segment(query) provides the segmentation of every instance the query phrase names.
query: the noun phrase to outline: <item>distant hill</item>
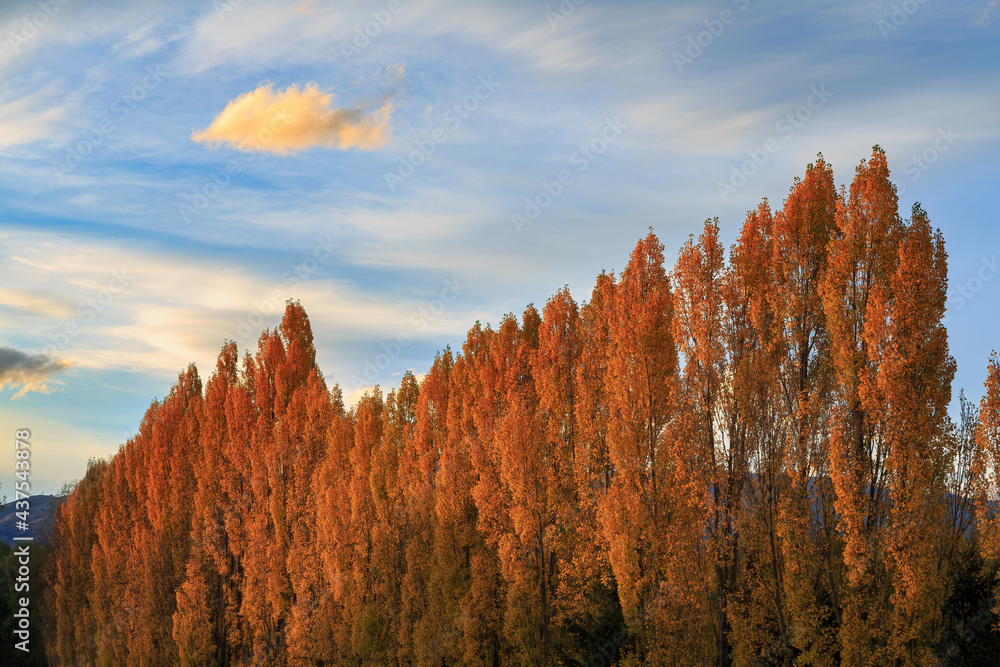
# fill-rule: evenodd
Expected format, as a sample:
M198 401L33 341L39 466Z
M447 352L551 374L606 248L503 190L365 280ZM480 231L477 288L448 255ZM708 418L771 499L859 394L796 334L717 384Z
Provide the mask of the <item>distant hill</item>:
M15 545L14 537L29 535L38 540L41 533L40 529L43 521L47 520L53 510L57 505L58 497L50 495L36 495L29 497L29 529L25 531L19 530L15 524L18 520L15 515L16 509L15 501L9 499L0 512L0 541L11 546Z

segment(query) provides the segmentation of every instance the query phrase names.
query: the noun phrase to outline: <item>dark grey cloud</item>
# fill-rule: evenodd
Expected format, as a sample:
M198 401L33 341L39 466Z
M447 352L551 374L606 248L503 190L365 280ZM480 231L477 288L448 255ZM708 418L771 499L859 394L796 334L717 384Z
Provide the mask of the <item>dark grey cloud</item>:
M64 371L71 365L69 361L62 359L56 359L44 354L32 354L10 347L0 347L0 391L8 387L20 389L13 398L19 397L30 391L39 391L47 394L51 390L45 383L55 375Z

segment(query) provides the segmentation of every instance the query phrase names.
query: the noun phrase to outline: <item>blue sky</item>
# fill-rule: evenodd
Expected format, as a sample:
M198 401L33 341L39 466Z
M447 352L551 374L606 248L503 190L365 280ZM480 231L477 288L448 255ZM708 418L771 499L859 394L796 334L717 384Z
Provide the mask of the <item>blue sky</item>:
M879 143L887 153L904 218L919 200L946 237L951 281L948 323L958 373L954 387L978 400L989 354L1000 338L1000 238L996 200L1000 138L1000 11L997 1L817 2L464 2L423 0L360 3L299 0L136 3L45 0L3 3L0 27L0 349L0 433L33 429L33 492L51 492L83 474L88 456L107 456L135 431L145 410L191 361L207 379L224 338L252 347L261 329L277 324L286 298L299 298L311 318L323 373L353 398L375 382L390 387L407 368L422 373L445 344L458 349L474 321L493 322L531 302L540 305L565 283L582 302L600 270L620 270L647 227L655 227L671 265L682 242L717 215L728 243L763 196L778 206L819 151L833 166L837 184L849 184L856 166ZM247 150L234 117L285 119L289 108L307 110ZM12 497L13 456L0 489Z

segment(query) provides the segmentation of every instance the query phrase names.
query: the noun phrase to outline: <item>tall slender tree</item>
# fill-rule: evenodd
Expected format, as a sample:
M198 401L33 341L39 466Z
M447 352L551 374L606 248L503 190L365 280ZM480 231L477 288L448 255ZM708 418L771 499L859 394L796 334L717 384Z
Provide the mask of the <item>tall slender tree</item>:
M952 463L945 441L955 364L948 351L947 333L941 321L944 315L947 286L947 257L942 236L931 229L926 213L915 203L898 251L898 262L888 290L876 289L868 312L874 326L868 327L869 345L880 361L875 381L882 404L886 450L884 473L889 502L885 544L892 581L892 623L890 645L900 664L925 664L931 660L940 624L940 610L944 600L945 585L936 548L940 543L938 529L944 519L944 481Z
M1000 489L1000 358L995 351L989 360L986 380L984 386L986 390L979 407L980 422L976 434L976 453L973 471L976 506L976 515L982 556L993 562L1000 561ZM1000 586L995 586L993 613L1000 617Z
M625 619L633 635L632 654L638 661L657 654L657 630L665 615L658 604L672 542L674 457L667 431L676 415L677 385L677 354L673 331L673 303L670 282L663 265L663 246L652 231L636 246L608 305L608 331L606 363L607 421L607 447L614 474L598 512Z
M436 563L435 530L438 524L435 508L439 492L438 479L442 454L448 443L447 419L451 369L454 362L449 348L436 355L434 363L420 385L415 412L415 422L410 446L404 449L400 463L400 483L407 499L406 516L409 534L405 549L405 574L402 582L399 630L398 635L400 662L429 667L440 666L444 652L442 636L448 614L442 587L434 584L442 574Z
M786 599L785 628L786 659L790 648L811 664L830 664L837 659L841 591L844 575L839 554L842 548L834 510L835 496L830 477L829 433L833 380L829 336L821 289L827 278L829 245L836 230L838 202L831 166L819 155L815 164L810 164L802 181L797 179L782 209L775 215L772 245L780 357L777 366L781 398L778 404L785 422L787 489L779 504L779 532L785 571L780 574Z

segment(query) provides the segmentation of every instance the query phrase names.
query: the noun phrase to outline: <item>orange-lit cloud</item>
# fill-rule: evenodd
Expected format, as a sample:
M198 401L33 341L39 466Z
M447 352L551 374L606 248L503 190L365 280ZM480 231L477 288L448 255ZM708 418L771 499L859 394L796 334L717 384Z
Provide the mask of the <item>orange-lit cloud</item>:
M43 393L51 393L52 389L45 383L52 375L65 371L70 365L69 361L62 359L54 359L42 354L30 355L14 348L6 347L0 347L0 391L7 387L21 388L11 399L18 399L30 391L37 391Z
M394 107L390 98L377 108L372 105L339 108L333 107L331 94L322 92L315 83L311 82L303 88L293 85L283 91L275 92L271 83L262 85L252 92L244 93L228 104L207 129L192 133L192 140L213 147L224 144L241 151L261 151L286 154L318 146L330 148L371 150L384 146L388 140L388 123Z

